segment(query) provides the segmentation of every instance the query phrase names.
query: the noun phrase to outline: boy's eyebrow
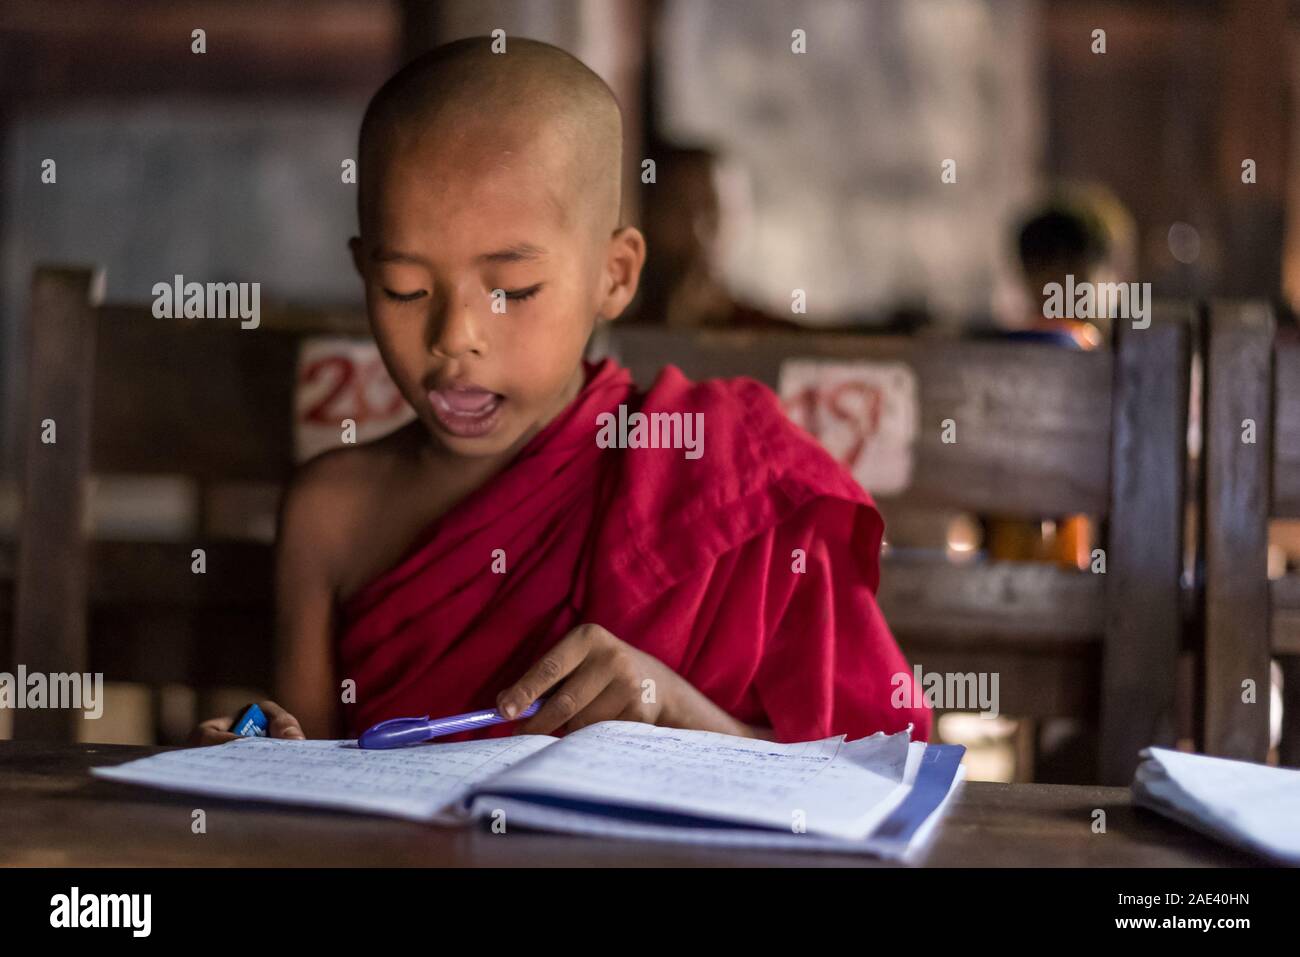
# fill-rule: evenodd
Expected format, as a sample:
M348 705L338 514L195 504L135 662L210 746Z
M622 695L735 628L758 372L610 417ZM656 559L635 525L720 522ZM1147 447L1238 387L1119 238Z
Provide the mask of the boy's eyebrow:
M425 260L412 254L380 247L374 250L372 256L373 261L386 263L390 262L411 263L421 265L427 265Z
M478 256L479 262L502 263L511 263L527 261L535 261L546 258L546 251L530 243L522 242L510 246L504 249Z
M546 259L546 250L527 242L521 242L499 250L478 256L477 261L484 263L512 263ZM387 262L410 263L427 266L427 261L412 254L380 247L374 250L372 258L375 262Z

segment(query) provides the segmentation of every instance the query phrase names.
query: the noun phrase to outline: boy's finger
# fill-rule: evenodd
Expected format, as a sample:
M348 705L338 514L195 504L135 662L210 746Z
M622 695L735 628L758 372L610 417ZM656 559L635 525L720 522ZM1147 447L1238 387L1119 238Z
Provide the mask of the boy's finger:
M526 708L541 695L570 673L586 658L590 645L590 636L581 629L576 629L560 641L529 669L519 681L498 696L497 710L507 718L511 718Z
M516 730L515 734L549 734L579 715L601 696L610 683L611 676L607 670L589 661L579 668L551 694L538 712L526 721Z
M274 702L269 700L258 702L258 705L266 716L268 721L268 736L275 738L284 738L305 739L305 735L295 717L285 709Z
M199 730L208 729L219 732L228 732L233 723L234 719L232 716L223 716L206 720L200 723Z
M643 720L639 712L639 702L634 698L630 700L626 688L617 683L610 682L591 704L566 723L564 730L569 733L599 722L610 720Z
M232 719L228 718L218 718L203 722L193 731L189 742L191 746L205 746L222 743L226 741L236 739L238 736L228 730Z

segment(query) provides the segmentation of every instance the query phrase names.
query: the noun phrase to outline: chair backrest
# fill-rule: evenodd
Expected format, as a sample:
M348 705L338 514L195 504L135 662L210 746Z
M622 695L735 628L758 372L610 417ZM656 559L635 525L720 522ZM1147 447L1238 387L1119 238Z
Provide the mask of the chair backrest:
M664 364L677 364L690 378L748 375L777 388L785 362L811 358L901 363L915 373L918 420L910 482L890 495L876 495L887 515L891 505L948 507L980 513L1043 519L1079 512L1108 520L1104 575L1023 562L887 561L879 598L893 629L912 661L934 672L999 671L1002 711L1031 716L1095 712L1100 694L1101 779L1115 784L1130 781L1141 746L1175 742L1175 674L1184 631L1180 594L1184 513L1191 306L1159 303L1150 327L1138 330L1122 328L1114 351L1078 351L1032 342L883 337L836 332L609 327L607 346L645 386Z
M90 542L85 532L84 491L90 474L180 474L206 484L233 481L284 482L293 466L293 395L298 344L306 334L365 330L364 314L341 311L262 311L258 328L242 329L238 319L166 319L154 317L151 305L100 305L94 271L82 268L37 268L31 291L22 514L17 551L12 657L33 672L103 671L107 680L270 685L272 580L270 548L255 543L211 540L200 530L194 542ZM74 735L76 716L54 711L15 712L15 736L65 739ZM194 548L204 549L205 573L192 572Z
M1208 309L1204 403L1204 578L1203 734L1206 753L1255 761L1266 758L1269 743L1270 661L1275 655L1283 662L1286 699L1281 760L1286 765L1300 765L1300 587L1296 573L1269 582L1267 560L1270 518L1300 518L1300 340L1279 332L1270 306L1265 303L1216 301Z

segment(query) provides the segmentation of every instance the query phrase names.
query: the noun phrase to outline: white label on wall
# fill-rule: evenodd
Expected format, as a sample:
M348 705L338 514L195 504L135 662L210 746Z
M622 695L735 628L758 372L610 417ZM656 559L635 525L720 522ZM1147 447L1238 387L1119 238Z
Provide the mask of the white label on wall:
M910 482L919 417L917 380L914 371L905 363L806 359L794 359L781 364L778 394L790 418L818 439L830 453L850 470L856 480L873 495L894 495L906 489Z
M373 340L342 337L320 337L304 340L299 351L295 395L295 454L298 461L303 461L325 450L343 446L343 423L349 419L356 422L356 444L382 436L408 422L415 415L387 373Z

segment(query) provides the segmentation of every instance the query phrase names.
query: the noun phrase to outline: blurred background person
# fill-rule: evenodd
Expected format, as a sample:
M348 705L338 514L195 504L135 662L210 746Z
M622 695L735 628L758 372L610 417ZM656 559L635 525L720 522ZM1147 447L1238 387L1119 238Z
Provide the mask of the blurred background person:
M1100 186L1057 191L1027 213L1014 230L1014 243L1022 279L1022 310L1009 318L1010 338L1048 342L1066 348L1089 350L1102 348L1108 339L1112 317L1073 318L1048 314L1046 306L1049 285L1130 282L1132 220L1119 202ZM1037 522L990 516L985 521L985 542L990 557L1007 560L1047 561L1073 568L1087 568L1096 537L1093 522L1086 515L1056 516Z
M647 239L647 261L640 287L636 320L677 326L766 326L798 328L796 323L776 317L738 301L729 290L722 271L723 250L745 226L748 188L742 169L723 163L714 149L700 146L676 146L665 144L652 150L656 165L656 182L643 187L643 231Z

